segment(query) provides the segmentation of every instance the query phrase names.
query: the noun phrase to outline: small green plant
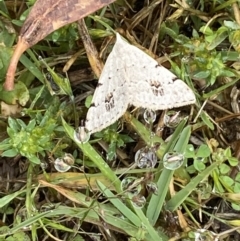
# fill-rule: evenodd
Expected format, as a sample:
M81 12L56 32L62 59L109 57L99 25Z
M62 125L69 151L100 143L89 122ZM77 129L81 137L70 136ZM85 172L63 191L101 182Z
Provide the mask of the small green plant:
M58 112L57 109L60 107L58 102L54 104L48 108L44 115L39 112L26 124L23 120L10 118L8 120L8 124L7 133L10 136L0 143L0 149L4 152L0 155L8 157L13 157L19 154L28 158L32 162L36 164L40 164L40 159L45 156L45 151L50 151L54 149L55 145L54 139L56 136L56 132L60 127L58 123L59 116L61 113L61 108Z
M197 171L198 172L199 172L203 171L206 167L205 163L209 160L206 159L210 156L211 153L210 150L208 146L204 144L203 144L196 150L195 150L193 145L188 145L188 147L185 154L185 157L194 159L193 160L193 165L189 166L187 169L188 172L192 174L193 173Z
M95 134L95 137L100 138L109 143L109 147L107 153L107 160L112 161L116 156L116 152L117 148L125 147L126 144L134 141L132 138L125 134L121 134L117 132L117 129L118 123L115 123L105 130L105 131Z
M198 30L204 34L200 35L196 30L192 29L192 37L190 38L180 33L179 27L175 26L175 28L169 27L168 24L163 24L161 32L168 34L176 42L175 47L176 50L174 55L178 55L182 56L182 61L188 63L192 76L197 79L203 79L206 81L206 85L213 85L216 81L217 77L234 77L235 75L234 71L229 68L225 64L228 59L225 55L223 51L218 51L216 48L228 35L229 30L225 27L220 28L215 31L212 30L208 27L203 26ZM230 38L233 39L233 37Z
M191 174L203 172L207 167L213 163L218 163L218 167L213 170L212 176L213 184L209 178L205 179L200 183L196 189L197 193L201 193L201 198L205 199L209 198L211 194L213 189L220 194L224 194L226 191L230 193L239 193L240 187L240 175L236 175L234 179L230 174L232 169L237 166L238 162L237 158L233 157L231 150L229 147L225 149L217 147L218 143L213 139L208 143L211 143L212 150L205 144L200 145L198 149L194 149L194 145L188 145L185 155L188 158L193 160L193 164L187 167L187 171ZM239 211L240 206L230 199L233 208Z

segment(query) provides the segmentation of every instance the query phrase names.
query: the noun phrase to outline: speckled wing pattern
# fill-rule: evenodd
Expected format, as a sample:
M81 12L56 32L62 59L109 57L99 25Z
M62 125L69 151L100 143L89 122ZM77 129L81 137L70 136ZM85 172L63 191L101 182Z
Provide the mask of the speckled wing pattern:
M152 110L158 110L169 109L195 103L195 96L191 89L181 80L168 70L159 64L153 59L142 51L126 42L117 33L117 40L107 60L99 80L99 83L94 94L91 106L88 111L85 125L90 134L101 130L112 124L124 114L129 104L138 107L148 108Z
M85 122L85 126L87 130L91 133L97 132L105 128L113 123L117 120L124 114L128 107L129 101L128 87L126 83L127 76L125 71L123 71L123 64L121 59L119 59L119 54L116 50L118 47L116 43L112 51L108 57L102 72L97 86L94 94L90 108L89 108Z

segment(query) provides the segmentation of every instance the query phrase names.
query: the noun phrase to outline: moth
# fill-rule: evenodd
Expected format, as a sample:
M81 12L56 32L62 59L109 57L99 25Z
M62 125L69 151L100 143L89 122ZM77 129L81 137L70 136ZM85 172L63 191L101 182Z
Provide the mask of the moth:
M117 34L117 40L111 52L108 57L104 67L97 86L93 96L92 102L86 117L85 126L90 134L100 131L118 120L126 111L129 105L145 108L152 110L162 110L194 104L196 100L193 91L181 80L167 69L160 65L155 60L139 49L123 40L119 34Z

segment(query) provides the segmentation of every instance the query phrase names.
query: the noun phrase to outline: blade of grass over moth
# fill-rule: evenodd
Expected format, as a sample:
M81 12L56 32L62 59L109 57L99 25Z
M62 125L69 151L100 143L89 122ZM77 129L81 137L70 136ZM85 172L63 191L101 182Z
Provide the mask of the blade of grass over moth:
M4 85L5 90L13 90L14 86L14 78L18 62L23 52L41 40L54 31L66 25L76 21L86 16L111 3L116 0L47 0L49 1L41 0L37 0L30 12L28 16L21 29L16 48L10 62L8 70L6 75L6 79Z

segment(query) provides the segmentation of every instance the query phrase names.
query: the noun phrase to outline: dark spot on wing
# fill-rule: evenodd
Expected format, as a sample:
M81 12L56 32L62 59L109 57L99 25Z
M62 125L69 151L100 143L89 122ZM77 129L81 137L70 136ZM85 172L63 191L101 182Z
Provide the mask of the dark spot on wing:
M157 96L159 95L162 96L164 95L164 90L160 82L154 80L150 80L150 84L153 94Z
M114 109L115 104L114 106L114 102L113 93L112 92L108 94L105 96L105 107L107 111L110 111L113 107Z
M89 108L92 107L96 107L96 106L94 102L92 102Z
M97 87L99 87L104 84L98 82Z
M175 81L180 78L176 77L173 77L172 81L174 82Z

